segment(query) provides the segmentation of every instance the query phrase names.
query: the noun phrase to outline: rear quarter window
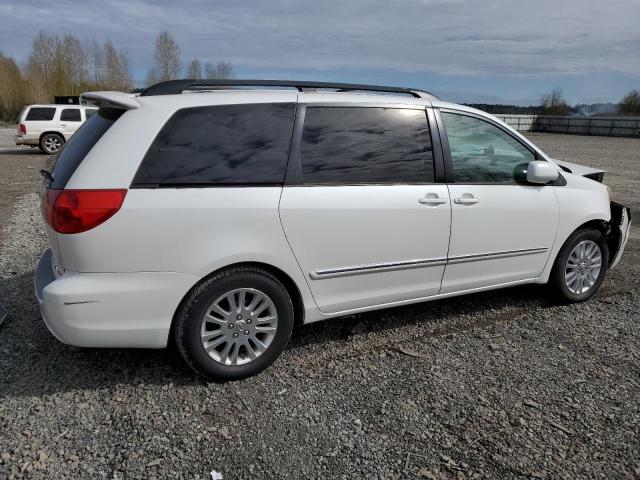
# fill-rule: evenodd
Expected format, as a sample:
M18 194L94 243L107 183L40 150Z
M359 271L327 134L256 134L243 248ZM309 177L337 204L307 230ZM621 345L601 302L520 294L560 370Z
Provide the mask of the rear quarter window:
M80 109L75 109L65 108L67 109L63 109L60 115L60 119L61 121L65 121L80 122L81 118Z
M33 107L29 109L29 110L25 119L27 121L49 121L53 119L55 115L56 109L52 107Z
M58 189L64 188L75 171L92 148L107 131L124 112L126 110L120 109L103 107L94 115L83 124L65 145L56 158L52 171L53 180L50 185L51 188Z
M157 135L145 156L133 181L133 186L169 186L173 185L188 186L255 184L283 184L294 120L295 104L291 103L273 104L248 104L199 107L182 109L173 114Z

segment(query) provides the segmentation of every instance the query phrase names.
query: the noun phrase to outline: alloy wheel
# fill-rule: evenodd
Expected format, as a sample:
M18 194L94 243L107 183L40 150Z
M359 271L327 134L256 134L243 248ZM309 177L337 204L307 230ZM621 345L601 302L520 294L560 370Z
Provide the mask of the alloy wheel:
M264 292L250 288L240 288L228 292L222 295L209 306L201 322L201 344L207 354L218 363L225 365L243 365L254 360L265 352L275 337L278 324L278 315L274 302Z
M45 138L44 144L45 148L48 153L55 153L59 151L62 147L62 142L60 138L52 135Z
M595 284L599 276L602 266L602 253L600 248L597 243L591 240L585 240L578 243L569 255L565 269L565 283L570 292L577 295L581 295L589 291Z

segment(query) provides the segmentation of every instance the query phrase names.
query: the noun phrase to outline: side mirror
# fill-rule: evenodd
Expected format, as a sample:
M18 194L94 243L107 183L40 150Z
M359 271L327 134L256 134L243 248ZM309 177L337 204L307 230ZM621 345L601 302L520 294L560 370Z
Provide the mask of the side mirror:
M548 162L536 160L528 163L526 175L527 182L537 184L546 184L555 181L558 177L559 173L557 167Z

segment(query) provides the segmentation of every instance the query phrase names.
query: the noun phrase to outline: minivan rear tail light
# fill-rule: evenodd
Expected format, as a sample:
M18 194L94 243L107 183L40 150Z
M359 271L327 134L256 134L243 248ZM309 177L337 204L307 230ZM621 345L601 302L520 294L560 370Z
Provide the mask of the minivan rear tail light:
M25 124L21 123L19 125L19 131L21 134L25 134L27 133Z
M42 198L41 208L44 219L56 232L66 234L73 234L85 232L98 226L113 216L121 207L127 192L127 189L65 190L48 189Z

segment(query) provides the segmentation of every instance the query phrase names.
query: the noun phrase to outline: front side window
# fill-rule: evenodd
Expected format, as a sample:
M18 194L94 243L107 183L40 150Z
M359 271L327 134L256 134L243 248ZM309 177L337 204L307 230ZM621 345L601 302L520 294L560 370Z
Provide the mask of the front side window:
M307 107L305 116L300 156L304 184L335 184L350 185L359 184L432 183L434 179L433 154L429 129L425 111L413 109L365 107Z
M534 154L518 141L495 125L480 119L464 115L449 113L442 113L451 154L454 181L458 183L479 183L514 184L524 165L535 159Z
M61 121L65 121L80 122L81 120L81 116L80 111L79 109L71 108L66 108L68 109L63 109L61 113L60 118Z
M31 107L29 111L25 120L28 121L49 121L53 119L55 114L56 109L48 107Z
M246 104L199 107L178 110L162 128L147 152L133 181L136 186L153 185L168 186L172 185L261 184L283 184L294 120L295 104L282 103L278 104Z
M88 119L94 115L97 111L97 109L85 109L85 115L87 119Z

